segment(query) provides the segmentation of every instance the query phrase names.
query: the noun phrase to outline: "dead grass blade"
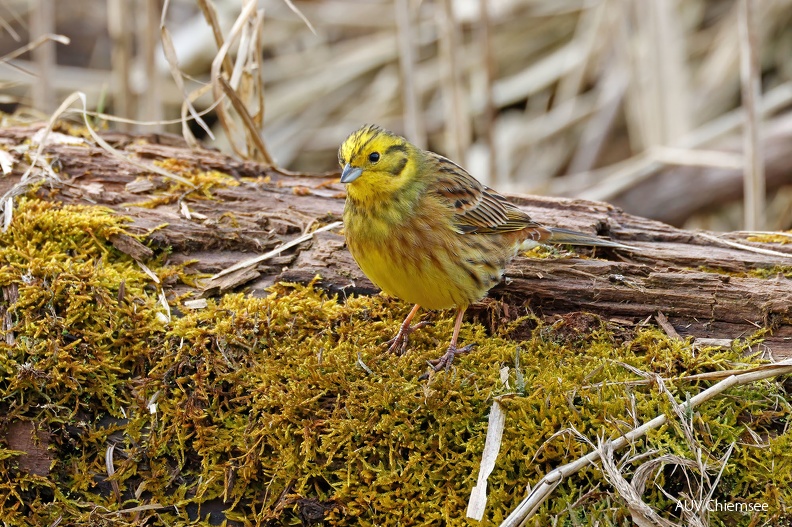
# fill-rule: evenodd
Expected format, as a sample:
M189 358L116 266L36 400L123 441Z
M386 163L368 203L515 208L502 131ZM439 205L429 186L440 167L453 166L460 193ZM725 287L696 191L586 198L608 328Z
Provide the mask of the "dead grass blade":
M486 505L487 497L487 479L494 468L500 448L505 424L505 413L497 397L493 402L488 419L487 432L476 484L472 490L467 509L466 516L478 521L482 520Z
M643 501L636 487L625 479L613 458L614 454L613 444L600 438L598 451L603 473L608 482L612 485L630 513L633 523L639 527L678 527L677 525L662 517L653 509ZM692 527L692 524L687 524Z
M41 36L21 47L0 57L0 64L5 64L14 67L14 66L10 61L24 54L37 48L43 44L52 41L66 45L70 44L71 40L66 35L54 34L50 33Z
M263 21L263 10L257 10L257 2L247 0L214 59L211 68L212 91L216 101L224 97L241 121L245 145L243 146L239 133L239 128L230 110L223 102L217 106L218 119L234 152L241 157L262 161L272 166L274 162L261 136L261 127L264 109L263 90L257 56L259 49L257 44L260 37L260 28ZM237 54L237 59L231 71L227 71L228 57L231 47L238 43L240 48ZM256 97L258 107L255 112L251 113L250 99Z
M316 35L316 30L304 14L293 4L291 0L284 0L287 6L301 19L314 35Z
M194 93L190 94L187 92L183 77L180 69L177 54L170 33L165 24L165 18L168 8L169 0L165 0L160 23L160 37L163 47L163 51L173 79L183 96L182 113L182 134L187 143L192 147L198 146L198 142L188 125L184 115L188 111L195 121L207 134L210 138L214 138L211 129L201 117L195 108L192 103L197 97Z

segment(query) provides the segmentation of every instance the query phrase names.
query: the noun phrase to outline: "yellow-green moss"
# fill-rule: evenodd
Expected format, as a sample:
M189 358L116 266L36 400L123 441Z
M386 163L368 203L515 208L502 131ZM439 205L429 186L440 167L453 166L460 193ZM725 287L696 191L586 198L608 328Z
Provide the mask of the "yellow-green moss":
M780 275L788 278L792 278L792 266L776 265L765 268L755 268L745 271L739 272L727 271L722 269L703 266L700 266L697 270L702 272L706 272L735 277L749 277L765 279L774 278Z
M217 171L204 171L196 170L191 164L177 159L171 158L155 162L155 164L190 181L195 187L190 189L180 182L169 180L171 186L168 190L141 202L136 202L135 206L153 208L161 205L174 203L188 195L192 199L212 199L212 191L217 188L237 187L240 183L230 175Z
M490 336L481 325L465 323L460 340L479 344L471 354L458 358L452 371L419 381L427 360L441 353L451 333L453 318L447 313L428 315L434 324L413 335L411 351L401 358L382 354L383 346L410 307L385 297L336 299L308 286L280 284L265 298L228 294L198 311L175 305L184 314L164 324L156 289L132 261L109 245L108 237L123 230L123 222L105 209L21 201L10 231L0 235L0 288L18 288L18 299L0 302L11 314L14 344L0 332L0 431L15 420L30 420L49 433L53 466L48 477L25 474L15 466L20 454L0 443L0 520L15 525L49 525L61 518L66 525L140 525L146 520L171 526L219 523L224 518L246 525L300 525L299 513L312 504L325 510L326 525L466 525L466 503L475 480L493 398L502 394L507 417L501 452L489 481L489 503L483 525L497 525L543 474L590 451L590 447L572 434L553 435L571 427L590 439L615 436L663 412L674 414L655 384L629 384L639 378L627 365L668 378L756 364L739 349L697 351L648 327L627 338L613 334L605 323L576 339L554 327L537 326L528 339L515 342L508 336L525 333L523 319ZM792 497L791 433L785 431L790 409L782 384L768 381L734 389L699 408L692 417L697 439L711 465L734 443L736 448L713 497L726 501L766 501L771 509L759 522L776 520ZM625 525L629 513L594 466L560 484L538 515L534 525ZM676 419L632 447L694 458ZM679 469L663 471L651 481L643 498L657 508L674 508L657 486L674 493L684 487L685 474ZM704 389L710 382L668 381L667 386L679 401ZM117 499L108 480L105 459L109 445L115 445L113 460L121 499ZM744 524L743 516L712 513L712 525ZM133 509L150 503L161 505L157 510ZM508 384L500 380L503 367L508 367ZM758 447L749 429L766 443Z
M763 269L755 269L750 272L751 275L760 278L775 278L779 276L783 276L787 278L792 278L792 266L777 265L769 268Z
M784 232L756 234L746 238L747 241L765 243L775 243L782 244L792 243L792 231L788 231Z

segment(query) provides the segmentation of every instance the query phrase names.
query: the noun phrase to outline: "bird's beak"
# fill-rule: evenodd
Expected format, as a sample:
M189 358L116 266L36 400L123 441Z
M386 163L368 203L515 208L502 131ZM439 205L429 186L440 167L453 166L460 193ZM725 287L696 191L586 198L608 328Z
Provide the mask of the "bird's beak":
M348 162L343 169L340 181L345 184L350 183L358 178L362 173L362 169L355 167L351 167Z

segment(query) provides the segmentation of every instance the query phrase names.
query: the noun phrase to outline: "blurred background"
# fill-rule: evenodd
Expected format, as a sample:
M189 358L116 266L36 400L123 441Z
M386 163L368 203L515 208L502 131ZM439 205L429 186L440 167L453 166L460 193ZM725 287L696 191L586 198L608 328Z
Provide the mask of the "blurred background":
M608 201L630 212L689 228L721 230L784 230L792 227L792 0L169 0L0 0L0 109L16 119L46 119L75 89L85 93L91 110L137 122L97 119L101 127L137 132L169 131L236 155L274 163L291 170L313 172L335 171L337 145L363 123L376 123L459 162L480 180L504 192L558 195Z

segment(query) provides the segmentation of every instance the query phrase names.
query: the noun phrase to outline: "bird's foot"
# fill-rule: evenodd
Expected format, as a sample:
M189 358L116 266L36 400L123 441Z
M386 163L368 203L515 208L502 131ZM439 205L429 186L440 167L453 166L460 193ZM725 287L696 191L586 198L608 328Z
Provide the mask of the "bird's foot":
M439 371L442 369L449 370L455 356L464 354L470 352L476 344L471 344L458 348L454 345L450 345L444 355L436 359L428 361L434 371Z
M429 324L429 321L423 321L411 326L407 320L406 322L402 324L397 334L393 338L386 342L388 346L388 352L403 355L407 350L409 342L409 336L415 331Z

